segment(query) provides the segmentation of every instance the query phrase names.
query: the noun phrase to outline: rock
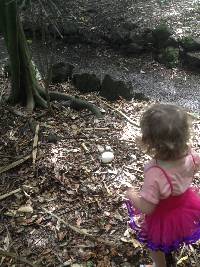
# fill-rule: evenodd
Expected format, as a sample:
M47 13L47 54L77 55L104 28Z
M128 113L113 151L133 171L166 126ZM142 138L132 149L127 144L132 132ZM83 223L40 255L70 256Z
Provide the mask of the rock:
M133 43L142 48L142 51L147 50L152 50L153 46L154 40L152 33L152 30L148 29L143 30L145 31L139 33L133 30L130 32L130 36L131 44Z
M186 53L187 52L191 52L200 51L200 38L193 39L192 37L187 37L183 38L180 42L181 47L182 46Z
M59 136L55 135L57 134L51 133L47 136L47 141L48 143L52 143L56 144L60 139Z
M146 97L144 93L140 92L135 92L133 93L133 97L135 100L142 101L149 101L149 98L147 96Z
M189 69L196 71L199 73L200 73L200 52L189 52L191 53L184 54L184 55L183 61L184 65L188 65L186 66L190 68Z
M131 100L133 96L133 89L131 83L127 83L123 81L117 81L113 79L110 75L105 75L104 79L103 80L100 93L101 95L109 100L113 101L118 99L119 97L120 96L128 100Z
M68 35L77 34L79 30L77 24L77 22L73 21L65 21L62 25L63 35Z
M60 63L55 63L52 67L52 82L54 83L58 83L68 81L70 79L72 79L72 75L74 67L74 66L68 63L62 62L58 62Z
M153 33L152 29L146 28L141 35L141 39L143 40L143 44L145 48L151 48L151 51L154 43L154 40Z
M100 89L100 80L95 74L87 73L83 73L81 74L75 74L73 77L73 82L76 88L82 92L87 93L85 92L99 91Z

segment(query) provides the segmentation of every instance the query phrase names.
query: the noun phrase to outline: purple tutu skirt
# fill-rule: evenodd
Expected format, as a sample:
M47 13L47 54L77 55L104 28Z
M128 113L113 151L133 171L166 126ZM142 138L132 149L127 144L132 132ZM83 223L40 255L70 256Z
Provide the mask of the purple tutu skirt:
M190 188L184 193L178 196L170 196L169 198L161 200L153 212L149 215L145 215L141 221L139 226L136 224L134 210L129 201L127 203L126 202L130 218L130 226L135 232L139 241L146 244L149 249L156 250L160 250L166 253L173 251L179 248L184 244L191 244L197 242L200 238L200 197L198 193L194 190Z

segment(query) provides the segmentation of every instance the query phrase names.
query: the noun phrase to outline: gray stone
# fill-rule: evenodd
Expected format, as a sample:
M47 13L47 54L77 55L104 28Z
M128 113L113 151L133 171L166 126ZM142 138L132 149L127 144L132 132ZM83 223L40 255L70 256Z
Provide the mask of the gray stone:
M86 93L87 92L99 91L100 89L100 80L95 74L87 73L83 73L81 74L75 74L73 77L73 82L76 88L82 92Z
M200 38L184 37L186 38L184 38L180 41L180 45L182 46L186 53L187 52L191 52L200 51Z
M192 70L196 71L200 73L200 52L191 52L184 55L184 64L187 65L188 68Z
M135 92L133 93L133 97L135 100L142 101L149 101L149 98L147 96L146 97L144 93L140 92Z
M127 83L123 81L119 80L115 80L109 75L105 75L105 76L102 83L100 94L107 99L112 101L117 100L120 96L124 98L124 99L131 100L133 97L133 89L131 83Z
M77 34L79 30L76 22L70 21L65 21L65 23L63 25L63 35L66 35Z

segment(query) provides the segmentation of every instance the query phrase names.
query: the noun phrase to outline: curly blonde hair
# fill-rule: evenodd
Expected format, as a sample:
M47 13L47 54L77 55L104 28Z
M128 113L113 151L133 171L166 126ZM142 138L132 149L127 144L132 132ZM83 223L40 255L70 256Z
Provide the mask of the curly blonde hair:
M146 111L144 113L141 119L140 123L142 135L141 139L141 143L146 152L151 155L158 159L163 160L174 160L182 157L188 150L188 143L190 136L190 126L189 117L187 113L181 108L177 106L170 104L155 104Z

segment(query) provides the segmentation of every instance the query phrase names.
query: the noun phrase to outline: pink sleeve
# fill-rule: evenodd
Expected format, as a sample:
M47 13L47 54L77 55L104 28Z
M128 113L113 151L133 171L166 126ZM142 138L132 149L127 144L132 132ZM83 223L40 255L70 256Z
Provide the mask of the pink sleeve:
M153 169L153 168L144 173L144 181L140 194L145 200L154 204L158 204L160 200L160 192L159 185L157 181L157 177L158 175L156 169Z

